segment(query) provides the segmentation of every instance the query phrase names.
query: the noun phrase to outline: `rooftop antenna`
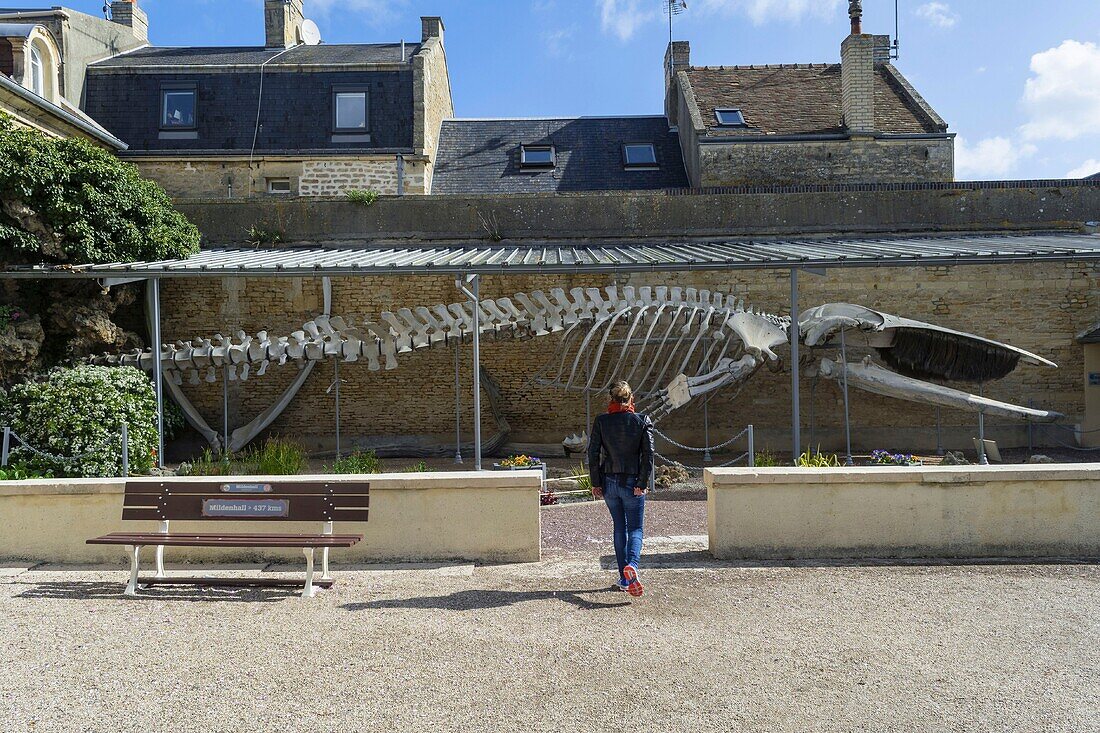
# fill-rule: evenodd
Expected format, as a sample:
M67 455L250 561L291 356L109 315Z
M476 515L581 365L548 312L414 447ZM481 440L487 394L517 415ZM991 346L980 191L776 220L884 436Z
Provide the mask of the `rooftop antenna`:
M896 60L900 58L900 43L899 39L900 33L899 28L900 28L898 0L895 0L895 31L894 40L891 49L891 58Z
M673 41L673 18L687 10L687 4L686 0L663 0L666 6L669 22L669 43L671 48ZM670 55L670 69L674 72L675 61L671 53Z

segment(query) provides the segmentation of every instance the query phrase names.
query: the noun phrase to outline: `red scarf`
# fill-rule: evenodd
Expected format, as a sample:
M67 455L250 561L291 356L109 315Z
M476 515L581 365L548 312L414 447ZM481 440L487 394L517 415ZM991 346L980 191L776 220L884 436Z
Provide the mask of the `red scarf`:
M633 398L632 398L629 403L624 404L616 401L611 401L608 408L608 413L613 414L625 412L634 413L635 409Z

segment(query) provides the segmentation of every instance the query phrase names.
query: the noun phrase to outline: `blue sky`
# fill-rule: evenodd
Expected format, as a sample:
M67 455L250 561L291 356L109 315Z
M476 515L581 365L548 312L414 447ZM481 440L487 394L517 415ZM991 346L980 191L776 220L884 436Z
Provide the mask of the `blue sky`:
M899 0L901 55L897 65L959 134L958 178L1033 178L1100 173L1100 1L1088 0ZM316 20L327 43L419 40L419 15L443 16L457 115L466 117L645 114L663 110L662 58L668 39L667 21L661 15L663 0L305 0L307 14ZM697 65L836 61L848 25L844 0L687 0L690 8L676 19L675 38L692 42L692 62ZM139 0L151 18L151 41L158 45L258 45L263 43L262 0ZM894 0L864 0L866 32L894 33ZM98 15L103 0L70 0L66 6Z

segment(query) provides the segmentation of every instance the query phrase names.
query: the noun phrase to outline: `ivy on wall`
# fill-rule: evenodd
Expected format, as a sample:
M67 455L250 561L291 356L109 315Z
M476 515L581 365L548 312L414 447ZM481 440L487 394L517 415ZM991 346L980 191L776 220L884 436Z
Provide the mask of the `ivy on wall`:
M35 130L17 127L8 116L0 116L0 260L76 264L180 258L197 253L200 237L198 229L173 207L167 193L155 182L142 178L135 166L121 161L109 152L81 139L55 139Z

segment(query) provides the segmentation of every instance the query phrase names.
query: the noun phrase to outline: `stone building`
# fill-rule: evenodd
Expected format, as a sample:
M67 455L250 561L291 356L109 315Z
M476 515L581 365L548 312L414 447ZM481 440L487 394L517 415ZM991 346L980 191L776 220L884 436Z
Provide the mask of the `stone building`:
M130 146L124 157L177 198L233 198L255 196L338 196L352 190L371 190L382 195L430 193L440 122L453 113L441 18L423 17L421 38L415 43L359 44L316 44L315 26L305 18L303 0L264 0L266 40L265 47L143 47L93 63L88 68L84 109ZM123 3L137 19L140 10L135 3Z
M84 14L59 8L38 11L0 8L0 111L8 115L16 124L36 129L55 137L80 137L114 151L125 149L124 144L81 110L84 72L88 61L139 45L142 41L129 28Z
M693 187L929 181L951 181L954 176L954 138L946 123L890 61L889 37L863 34L858 2L852 16L852 32L841 45L841 63L692 67L688 42L672 42L666 54L666 115L679 132L687 171Z

